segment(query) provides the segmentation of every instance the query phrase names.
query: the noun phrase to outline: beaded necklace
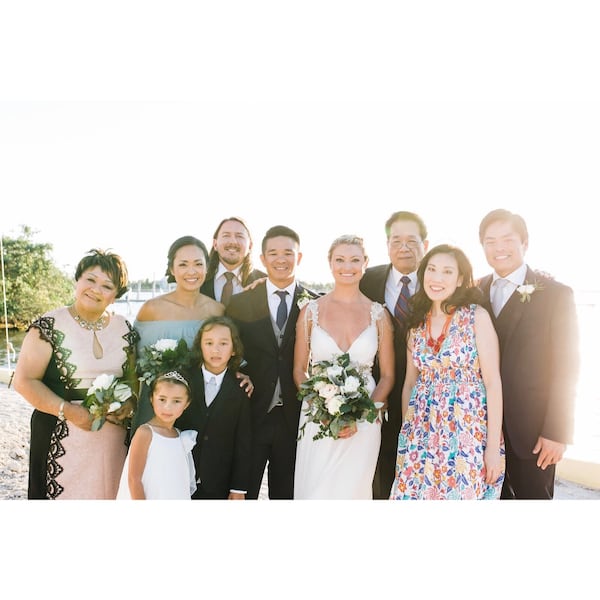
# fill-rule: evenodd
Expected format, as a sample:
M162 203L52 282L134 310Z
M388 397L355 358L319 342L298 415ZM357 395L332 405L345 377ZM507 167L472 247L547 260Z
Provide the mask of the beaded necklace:
M103 356L103 349L97 336L96 332L104 329L108 322L108 315L104 314L96 321L88 321L82 318L77 312L73 304L69 308L69 312L77 323L83 328L93 333L93 354L96 359L101 359Z
M439 353L442 345L446 338L452 318L455 311L454 308L447 316L443 327L440 336L433 338L431 334L431 311L428 312L426 317L427 345L432 351L435 354Z

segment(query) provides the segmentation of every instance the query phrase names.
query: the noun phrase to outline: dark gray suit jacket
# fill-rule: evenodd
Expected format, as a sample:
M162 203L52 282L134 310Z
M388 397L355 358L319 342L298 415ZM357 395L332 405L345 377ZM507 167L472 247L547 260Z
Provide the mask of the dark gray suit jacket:
M501 359L501 373L503 393L503 429L517 455L521 458L532 458L532 450L539 436L565 444L572 443L573 437L574 407L579 366L579 341L576 309L572 288L541 275L528 268L526 278L526 283L535 283L540 287L530 296L530 301L521 302L521 296L518 290L512 294L497 317L493 315L490 303L490 289L493 278L491 274L483 278L479 285L486 299L485 306L491 315L499 338Z

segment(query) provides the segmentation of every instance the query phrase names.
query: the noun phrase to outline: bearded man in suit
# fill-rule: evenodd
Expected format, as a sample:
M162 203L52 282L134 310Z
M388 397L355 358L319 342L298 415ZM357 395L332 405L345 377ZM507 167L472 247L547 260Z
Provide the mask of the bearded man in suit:
M227 306L232 295L240 292L247 286L258 279L266 277L266 273L253 268L251 253L253 244L249 229L244 221L239 217L234 216L223 219L214 232L212 246L208 260L206 278L199 291Z
M567 444L572 443L576 386L579 368L578 329L574 295L571 288L533 270L524 262L529 241L526 223L521 216L501 208L487 214L480 223L479 235L486 259L493 272L479 281L499 338L503 395L503 430L506 449L506 471L501 499L553 499L556 465L562 458Z
M244 348L244 358L248 363L241 369L248 374L255 387L251 399L252 441L250 482L246 499L258 498L265 469L268 463L268 493L270 499L293 499L293 491L297 437L301 405L293 378L293 365L296 323L299 312L298 302L302 296L318 297L296 282L296 269L302 258L299 235L288 227L280 225L269 228L263 239L261 259L269 278L232 297L226 309L226 315L232 318L238 327Z
M394 478L398 444L398 437L402 421L401 408L401 394L406 372L407 353L405 320L406 314L406 300L416 292L417 279L416 272L421 260L428 249L427 229L423 219L415 213L407 211L399 211L392 214L385 223L388 254L390 263L368 268L360 282L360 290L372 300L384 304L394 318L395 380L394 386L388 398L388 414L382 425L382 440L373 483L373 499L388 499ZM377 368L373 372L377 379Z

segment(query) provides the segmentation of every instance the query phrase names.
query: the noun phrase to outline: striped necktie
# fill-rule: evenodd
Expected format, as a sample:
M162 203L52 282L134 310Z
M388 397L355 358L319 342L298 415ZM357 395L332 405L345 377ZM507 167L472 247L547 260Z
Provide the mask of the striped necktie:
M408 314L408 301L410 297L409 287L410 279L408 276L405 275L401 277L402 287L399 294L395 305L394 312L395 317L402 323L404 323Z

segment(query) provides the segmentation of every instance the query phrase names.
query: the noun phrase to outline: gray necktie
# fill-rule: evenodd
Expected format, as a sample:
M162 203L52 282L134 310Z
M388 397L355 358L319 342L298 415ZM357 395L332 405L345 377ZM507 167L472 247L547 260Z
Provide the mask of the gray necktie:
M205 385L205 403L207 407L211 404L215 397L217 392L216 385L216 378L212 375L208 380Z
M497 317L502 308L504 304L504 288L508 283L507 279L499 278L494 282L493 288L494 286L492 301L492 308L495 316Z
M226 282L223 288L221 298L221 303L227 306L229 302L233 292L233 282L234 274L228 270L224 275L226 279Z

